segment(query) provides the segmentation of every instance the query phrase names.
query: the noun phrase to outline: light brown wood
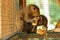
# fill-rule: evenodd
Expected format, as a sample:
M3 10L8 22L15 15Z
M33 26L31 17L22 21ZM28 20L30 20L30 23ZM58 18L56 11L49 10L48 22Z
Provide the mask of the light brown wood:
M1 13L1 21L2 25L1 23L2 31L2 36L1 34L2 38L7 36L13 33L14 33L14 19L15 7L15 1L13 0L2 0L2 4L0 5L2 5L1 10L2 8ZM15 30L16 30L16 29L15 28Z

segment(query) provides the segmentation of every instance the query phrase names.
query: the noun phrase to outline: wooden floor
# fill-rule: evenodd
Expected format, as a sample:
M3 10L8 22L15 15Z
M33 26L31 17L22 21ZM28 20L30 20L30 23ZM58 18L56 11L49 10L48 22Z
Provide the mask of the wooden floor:
M46 35L33 34L19 34L21 33L16 34L14 37L7 39L10 40L47 40L45 39L50 40L60 40L60 33L52 32L48 32L47 37L46 39Z

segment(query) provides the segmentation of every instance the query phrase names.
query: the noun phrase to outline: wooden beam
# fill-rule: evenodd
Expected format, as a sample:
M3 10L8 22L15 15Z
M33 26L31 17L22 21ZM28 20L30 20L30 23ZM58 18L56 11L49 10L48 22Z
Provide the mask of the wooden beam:
M26 0L19 0L19 7L22 8L26 7Z

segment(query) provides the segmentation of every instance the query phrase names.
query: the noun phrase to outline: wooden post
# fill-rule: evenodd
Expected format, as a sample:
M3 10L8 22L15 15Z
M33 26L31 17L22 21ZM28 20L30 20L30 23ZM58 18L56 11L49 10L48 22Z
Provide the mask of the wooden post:
M26 7L26 0L19 0L19 7L22 8Z

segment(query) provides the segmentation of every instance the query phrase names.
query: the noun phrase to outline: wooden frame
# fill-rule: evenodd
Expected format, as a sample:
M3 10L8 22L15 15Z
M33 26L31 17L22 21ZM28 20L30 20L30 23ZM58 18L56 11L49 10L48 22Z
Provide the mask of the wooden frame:
M19 8L23 8L26 7L26 0L19 0Z

